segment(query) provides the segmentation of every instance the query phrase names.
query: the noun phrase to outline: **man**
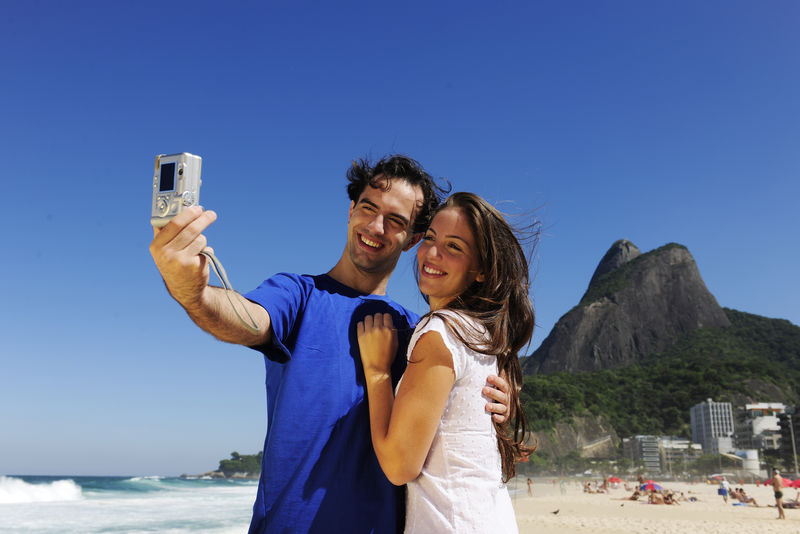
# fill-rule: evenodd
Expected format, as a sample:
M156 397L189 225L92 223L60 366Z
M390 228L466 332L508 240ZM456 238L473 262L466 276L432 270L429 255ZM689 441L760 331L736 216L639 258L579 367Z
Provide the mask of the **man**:
M723 476L720 481L719 485L720 485L718 492L723 498L726 505L728 501L728 496L730 492L730 485L725 476Z
M387 284L401 254L419 241L440 198L441 189L416 161L401 155L383 159L373 166L363 159L348 171L350 205L346 244L339 260L328 273L316 276L281 273L265 281L257 289L233 301L244 307L259 327L252 332L239 321L223 289L208 286L209 275L205 257L199 254L207 247L202 231L216 219L214 212L191 208L178 215L160 231L155 230L150 250L169 291L196 324L219 339L255 348L265 354L268 421L261 476L249 532L304 532L393 533L403 528L403 492L391 485L381 471L371 445L363 375L354 326L368 314L391 313L401 341L391 374L396 384L405 366L405 349L418 317L385 296ZM503 401L504 394L487 388L485 395ZM492 404L490 410L505 413L505 407Z
M782 478L778 469L775 467L771 483L774 491L774 495L777 509L779 514L778 519L785 519L785 515L782 501L783 493L782 491L783 487Z

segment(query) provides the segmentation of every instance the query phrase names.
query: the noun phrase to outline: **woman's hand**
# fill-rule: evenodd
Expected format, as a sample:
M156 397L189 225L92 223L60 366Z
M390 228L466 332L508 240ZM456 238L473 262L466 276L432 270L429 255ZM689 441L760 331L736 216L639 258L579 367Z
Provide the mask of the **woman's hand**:
M391 315L387 313L379 313L367 316L357 324L357 336L361 358L365 374L370 372L389 373L398 348L398 341L397 332L393 325Z

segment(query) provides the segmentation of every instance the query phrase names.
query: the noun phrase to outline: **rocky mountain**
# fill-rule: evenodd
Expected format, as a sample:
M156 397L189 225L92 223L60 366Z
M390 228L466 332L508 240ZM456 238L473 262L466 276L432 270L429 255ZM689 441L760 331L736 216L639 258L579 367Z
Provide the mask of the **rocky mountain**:
M623 239L615 242L601 260L580 303L561 318L541 345L523 364L524 374L592 371L622 367L639 362L646 356L663 351L671 346L679 336L702 327L722 327L731 325L728 317L704 284L694 259L685 246L672 243L644 254L631 242Z

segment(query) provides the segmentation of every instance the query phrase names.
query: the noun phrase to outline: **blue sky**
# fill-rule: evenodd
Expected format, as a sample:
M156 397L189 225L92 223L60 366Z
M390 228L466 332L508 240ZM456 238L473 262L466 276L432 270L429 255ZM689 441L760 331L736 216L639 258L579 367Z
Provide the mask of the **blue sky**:
M251 454L262 447L265 425L264 369L259 353L220 343L198 330L166 293L148 252L152 167L155 154L189 151L204 157L201 202L220 216L206 234L237 289L248 290L278 271L321 273L333 266L344 245L348 204L343 174L353 158L406 152L457 189L476 192L509 213L535 212L546 228L538 249L533 289L538 325L532 346L538 346L558 319L579 301L600 258L615 240L627 237L645 252L672 241L688 246L709 289L723 306L800 323L800 257L798 212L800 157L800 6L797 2L693 1L403 2L69 2L6 1L0 23L0 177L5 188L0 363L0 474L173 474L205 472L233 450ZM391 296L419 312L425 309L413 283L410 256L402 260L389 287Z

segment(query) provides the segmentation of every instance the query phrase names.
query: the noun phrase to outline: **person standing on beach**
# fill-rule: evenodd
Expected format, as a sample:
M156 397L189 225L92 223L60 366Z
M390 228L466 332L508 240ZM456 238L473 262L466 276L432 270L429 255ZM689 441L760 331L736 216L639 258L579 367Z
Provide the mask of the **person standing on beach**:
M782 491L783 487L782 478L778 469L775 467L771 483L774 491L774 495L777 509L779 514L778 519L785 519L785 515L782 501L783 495Z
M506 483L515 475L515 463L536 449L525 445L527 422L519 400L522 379L518 353L530 340L534 326L534 310L529 294L528 259L513 230L495 208L475 194L462 192L451 195L436 213L417 251L416 274L420 290L431 307L414 331L406 353L407 367L396 389L390 380L391 368L397 356L398 332L389 314L374 314L358 324L358 342L366 379L372 440L381 468L395 485L408 484L406 534L518 533L518 528ZM510 405L517 415L514 425L498 425L482 415L484 407L479 396L488 375L503 371L509 382Z
M349 205L346 243L340 259L328 273L314 276L283 273L272 276L244 298L209 285L209 265L201 252L208 248L203 231L216 220L216 213L197 207L187 208L161 229L155 229L150 252L169 292L199 327L221 340L254 348L265 355L268 419L260 479L249 532L314 533L332 532L393 534L403 527L403 489L394 487L381 471L371 444L363 371L356 338L356 323L376 313L388 313L401 332L398 350L403 355L418 316L385 296L387 283L402 252L411 249L421 238L443 191L415 160L404 156L391 156L372 165L364 159L354 163L347 173ZM250 331L239 319L231 300L247 311L259 328ZM399 357L390 371L395 383L405 369L405 358ZM508 403L506 392L485 387L486 397ZM508 407L494 403L486 407L503 421ZM506 382L493 376L489 381L507 389ZM303 198L295 199L299 209L304 209Z
M730 492L730 484L724 476L720 479L718 492L723 498L726 505L728 501L728 496Z

